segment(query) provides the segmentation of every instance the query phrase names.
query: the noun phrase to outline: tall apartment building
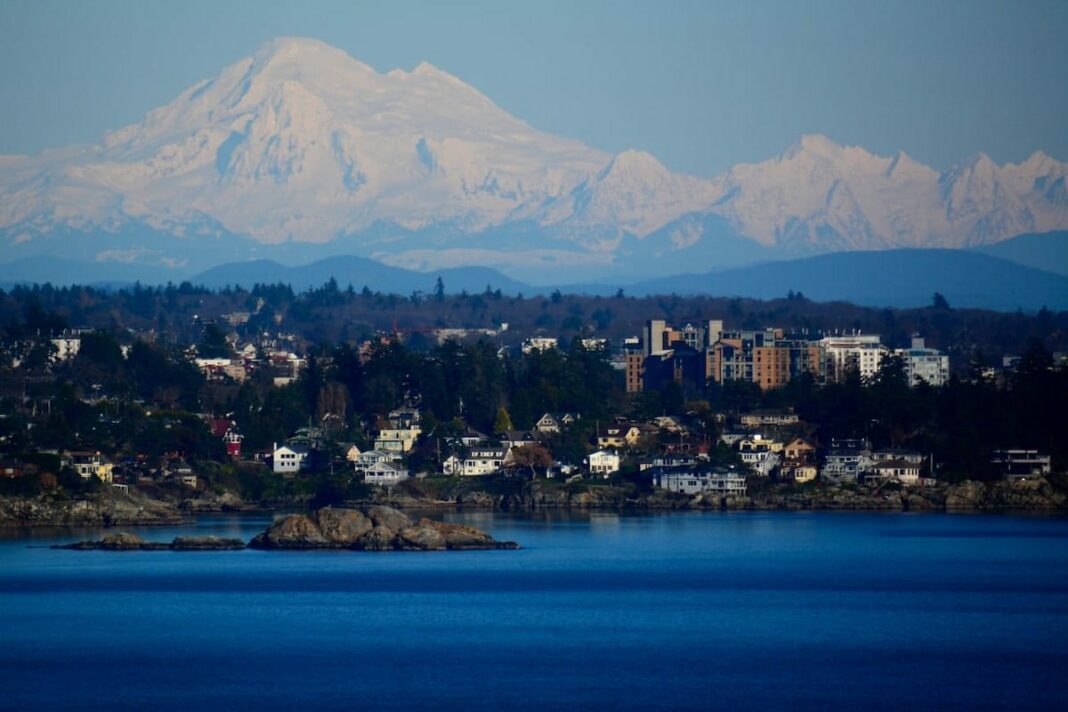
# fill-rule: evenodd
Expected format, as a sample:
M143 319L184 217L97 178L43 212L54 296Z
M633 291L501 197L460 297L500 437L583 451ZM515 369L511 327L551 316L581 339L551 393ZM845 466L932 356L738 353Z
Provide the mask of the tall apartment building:
M635 343L625 347L627 392L637 392L647 388L659 388L670 378L689 390L713 380L719 383L734 380L752 381L765 390L782 386L801 373L808 372L821 381L826 373L825 352L820 342L787 338L782 329L768 329L757 331L725 331L721 320L713 320L677 329L660 320L651 320L644 326L640 348Z
M838 335L824 337L820 342L826 354L826 377L828 381L842 382L850 371L858 373L861 379L870 379L877 373L888 350L881 344L879 335L854 335Z
M826 372L824 350L820 342L801 339L787 339L782 329L767 329L760 331L731 331L722 333L719 340L707 353L709 377L719 383L735 380L749 381L758 384L763 390L783 386L793 378L805 372L811 373L817 380L823 380Z
M927 348L923 338L914 335L910 349L896 349L895 353L903 358L909 386L914 387L922 381L932 386L943 386L949 379L949 358L938 350Z
M626 369L626 392L639 392L646 387L659 387L668 377L683 385L704 385L709 375L704 354L717 342L723 330L723 322L719 320L710 320L697 325L689 324L678 330L662 320L649 320L643 328L640 342L626 341L623 346Z

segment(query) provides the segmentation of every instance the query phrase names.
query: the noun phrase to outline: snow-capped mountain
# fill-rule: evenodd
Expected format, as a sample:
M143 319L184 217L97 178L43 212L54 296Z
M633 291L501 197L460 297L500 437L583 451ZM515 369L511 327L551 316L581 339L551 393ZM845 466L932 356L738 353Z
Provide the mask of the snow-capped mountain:
M392 264L423 269L475 264L494 266L533 282L539 269L574 266L584 276L655 275L684 264L694 271L712 268L724 259L724 244L745 245L746 257L894 247L960 247L991 243L1023 233L1068 229L1067 165L1038 152L1024 163L999 166L982 154L942 174L904 155L881 157L810 135L775 159L735 168L711 179L673 174L648 153L627 151L615 156L534 129L458 79L430 65L382 73L315 39L279 39L181 94L137 123L104 136L98 144L47 151L35 156L0 156L0 237L9 258L51 254L190 270L254 255L298 259L343 252L372 256Z

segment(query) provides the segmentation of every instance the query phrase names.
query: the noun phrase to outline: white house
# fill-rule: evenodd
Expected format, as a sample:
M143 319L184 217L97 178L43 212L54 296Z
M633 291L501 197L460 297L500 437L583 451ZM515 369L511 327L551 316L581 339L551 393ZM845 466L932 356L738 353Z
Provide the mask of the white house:
M471 476L482 476L499 472L508 461L509 450L505 448L476 448L469 451L467 457L461 460L455 455L447 459L443 464L443 472L448 475Z
M920 465L914 462L902 459L880 461L873 466L872 471L878 478L886 480L895 479L904 484L908 484L913 485L919 483L920 473Z
M577 414L565 413L550 413L546 412L535 424L534 429L537 433L550 434L559 433L563 427L569 426L577 420L579 416Z
M368 450L357 455L354 465L354 469L358 472L364 471L369 468L381 463L391 463L396 459L393 454L379 450Z
M390 462L380 462L370 466L363 470L364 481L369 484L389 486L394 485L409 478L408 470Z
M606 478L613 473L619 471L620 467L620 458L617 452L610 450L600 450L590 454L587 458L587 462L589 471L592 475L599 475Z
M752 469L755 474L765 477L769 476L771 472L779 463L781 459L779 454L767 448L759 448L750 450L741 450L739 453L741 460Z
M668 491L686 494L695 494L707 492L721 493L727 496L744 496L747 492L745 475L734 470L685 468L654 468L652 472L654 486Z
M307 466L309 451L306 447L286 444L279 446L275 444L273 448L272 459L272 469L274 473L293 474L298 472Z

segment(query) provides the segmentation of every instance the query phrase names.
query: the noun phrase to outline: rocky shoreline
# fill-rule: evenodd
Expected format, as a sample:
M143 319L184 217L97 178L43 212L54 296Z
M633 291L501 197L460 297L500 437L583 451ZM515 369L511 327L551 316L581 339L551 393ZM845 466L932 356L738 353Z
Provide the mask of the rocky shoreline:
M380 490L372 500L346 504L366 512L375 506L401 510L465 509L508 512L552 510L612 510L667 511L673 510L762 511L1010 512L1068 513L1068 489L1063 481L1040 478L1025 481L986 483L971 481L918 488L878 488L855 485L828 485L815 483L802 486L763 483L744 497L726 497L713 493L693 495L643 491L634 486L593 483L566 484L547 480L498 482L496 489L477 478L454 478L450 481L413 480L391 490ZM91 527L108 528L155 525L175 525L189 522L196 514L269 512L306 505L300 502L247 502L228 492L175 502L159 500L134 491L105 490L84 499L70 499L44 495L33 498L0 497L0 528ZM402 529L420 524L409 522ZM392 526L394 536L400 530Z
M77 527L114 527L156 525L178 525L188 520L178 508L168 503L134 492L126 493L110 488L89 497L78 499L68 499L45 495L32 498L14 497L0 497L0 528Z
M1027 481L986 483L971 481L918 488L883 489L858 485L782 485L770 483L744 497L726 497L716 493L689 495L659 491L641 492L634 487L601 485L570 487L543 480L525 482L508 492L487 492L461 483L438 489L415 484L383 493L374 502L402 509L458 508L509 511L616 509L647 510L800 511L997 512L1068 512L1068 494L1043 477Z

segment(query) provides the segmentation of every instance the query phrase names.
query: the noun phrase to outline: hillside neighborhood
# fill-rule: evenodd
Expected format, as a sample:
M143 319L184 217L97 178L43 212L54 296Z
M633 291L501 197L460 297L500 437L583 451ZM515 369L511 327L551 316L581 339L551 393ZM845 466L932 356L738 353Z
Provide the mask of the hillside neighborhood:
M948 399L1038 397L1040 410L1064 380L1066 355L1034 351L1006 356L999 367L972 367L962 380L946 355L915 334L907 346L891 349L878 336L851 329L814 333L777 327L736 329L720 318L675 326L662 319L647 319L639 332L621 339L576 336L569 345L545 333L522 336L508 330L443 328L413 335L398 331L328 349L278 330L244 331L254 314L238 312L202 324L199 341L163 348L149 335L70 328L59 315L36 311L26 317L34 332L13 323L2 345L4 395L0 426L0 477L8 494L109 485L116 488L177 488L191 494L232 488L247 497L313 495L328 490L349 498L427 478L513 478L567 482L619 482L677 494L741 497L763 481L799 487L829 485L922 488L965 477L1018 481L1046 477L1063 467L1052 438L1035 431L1000 432L994 440L964 447L922 412ZM1035 379L1055 386L1033 392ZM410 350L417 337L423 352Z

